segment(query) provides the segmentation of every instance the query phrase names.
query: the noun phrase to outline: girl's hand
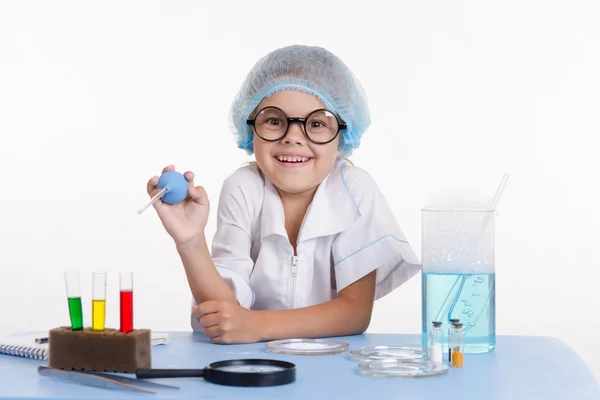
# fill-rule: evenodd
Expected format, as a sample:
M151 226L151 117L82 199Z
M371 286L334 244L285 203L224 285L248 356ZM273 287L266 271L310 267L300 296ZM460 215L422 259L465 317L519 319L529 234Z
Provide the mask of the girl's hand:
M163 202L159 199L152 204L157 212L163 225L178 246L183 245L202 236L208 219L209 209L209 201L205 190L200 186L195 187L193 181L194 176L193 172L188 171L183 174L189 183L188 191L188 195L182 202L175 204L168 204ZM159 180L159 176L155 176L147 182L147 192L152 197L161 190L156 187ZM167 171L174 170L174 165L163 168L162 173Z
M261 340L260 330L262 326L260 322L256 311L249 310L239 305L237 302L216 300L218 301L207 301L193 307L194 314L204 329L204 334L211 338L212 343L253 343Z

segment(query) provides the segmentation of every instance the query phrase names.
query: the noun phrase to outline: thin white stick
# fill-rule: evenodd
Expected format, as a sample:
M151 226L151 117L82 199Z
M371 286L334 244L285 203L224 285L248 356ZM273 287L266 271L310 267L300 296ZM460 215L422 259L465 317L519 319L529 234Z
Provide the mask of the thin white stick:
M495 211L498 202L506 184L508 180L509 176L509 175L505 173L501 182L496 192L491 205L491 209Z
M163 189L150 199L150 201L143 207L136 212L139 214L140 214L156 201L156 200L160 198L166 193L167 189L166 187Z

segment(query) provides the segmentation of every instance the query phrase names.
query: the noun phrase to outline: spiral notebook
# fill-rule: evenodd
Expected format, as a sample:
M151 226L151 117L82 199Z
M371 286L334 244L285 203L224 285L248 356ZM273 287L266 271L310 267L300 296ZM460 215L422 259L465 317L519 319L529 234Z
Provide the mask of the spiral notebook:
M16 334L0 339L0 354L22 357L41 360L47 360L49 352L48 343L36 343L36 339L41 337L44 335L36 334ZM164 344L168 344L168 334L166 333L151 332L151 346L154 346Z

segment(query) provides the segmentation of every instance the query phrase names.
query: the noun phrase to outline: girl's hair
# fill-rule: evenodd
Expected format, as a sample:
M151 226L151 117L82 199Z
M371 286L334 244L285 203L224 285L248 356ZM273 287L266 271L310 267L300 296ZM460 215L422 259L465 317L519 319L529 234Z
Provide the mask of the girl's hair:
M353 166L355 165L350 159L343 156L340 157L343 159L351 165Z

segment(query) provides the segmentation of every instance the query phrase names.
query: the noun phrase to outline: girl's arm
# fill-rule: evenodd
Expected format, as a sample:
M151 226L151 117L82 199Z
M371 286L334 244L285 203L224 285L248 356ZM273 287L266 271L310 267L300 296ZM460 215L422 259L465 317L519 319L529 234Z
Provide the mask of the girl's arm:
M298 309L258 311L261 335L261 340L274 340L284 338L301 337L306 338L350 335L363 333L369 327L373 307L375 292L376 271L374 271L340 291L337 298L317 305Z
M231 288L215 267L213 260L209 251L205 236L202 235L196 239L181 246L176 247L182 261L191 292L197 304L209 300L214 300L237 301L235 294Z
M188 195L185 200L174 204L170 204L159 201L152 203L166 231L173 239L185 270L189 286L196 304L208 301L237 301L242 305L250 307L255 297L247 279L251 270L253 262L250 256L251 246L249 231L251 221L241 184L251 181L252 170L240 168L241 173L234 173L224 181L221 191L217 213L217 230L213 244L213 256L209 251L204 232L209 215L210 203L205 189L194 184L194 173L190 171L183 173L188 184ZM157 186L161 178L154 175L147 183L147 194L154 197L159 191ZM163 168L162 173L175 171L174 164Z
M247 343L279 339L303 337L319 337L353 335L363 333L369 325L374 301L376 270L363 277L340 291L337 298L318 305L297 309L283 310L269 310L261 311L249 310L232 301L208 301L194 307L194 313L205 333L215 343Z
M255 185L252 179L261 179L249 169L241 169L224 180L219 197L219 201L217 209L217 227L212 243L212 251L210 251L204 232L195 240L183 245L177 246L177 250L183 263L189 286L197 305L207 301L232 301L247 308L253 306L254 294L248 282L254 263L250 256L251 250L251 219L245 193L241 186L250 184L250 189L244 189L249 192Z

